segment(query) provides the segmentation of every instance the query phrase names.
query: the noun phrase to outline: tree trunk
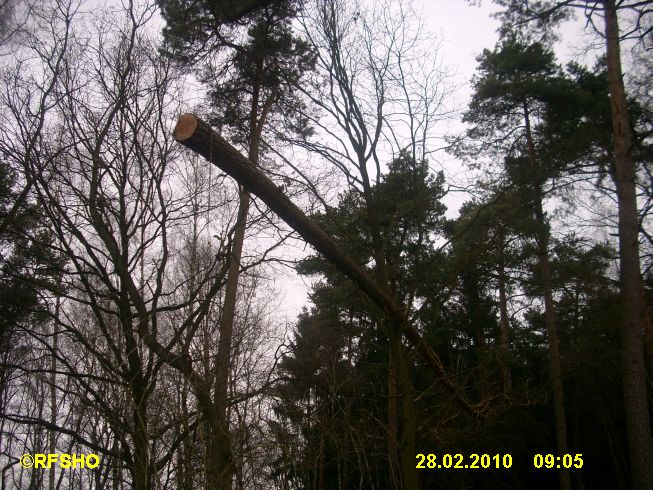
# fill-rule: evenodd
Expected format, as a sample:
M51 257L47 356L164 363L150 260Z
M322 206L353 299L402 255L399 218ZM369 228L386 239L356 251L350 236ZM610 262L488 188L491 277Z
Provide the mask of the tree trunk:
M490 396L489 375L487 367L487 346L484 329L484 324L482 320L478 318L478 315L474 314L471 316L472 324L472 332L474 340L474 347L476 352L476 356L478 360L478 377L479 397L481 401L487 400ZM480 300L480 298L476 298L473 300Z
M552 293L551 282L551 274L548 250L548 237L542 236L540 240L539 258L544 292L545 316L549 346L551 376L553 399L557 452L560 457L568 453L568 440L561 363ZM560 490L571 490L571 479L570 470L562 467L559 471Z
M538 229L536 239L538 247L538 259L541 277L545 312L545 320L548 338L555 427L557 454L561 457L568 452L568 441L561 364L553 299L551 274L548 245L549 241L549 234L548 225L545 221L543 207L543 197L534 144L532 137L528 105L524 101L524 113L529 162L533 187L534 212ZM571 490L571 477L570 470L563 467L558 470L560 490Z
M400 417L398 457L401 475L401 484L399 488L406 490L417 490L419 486L417 471L415 467L416 441L416 418L413 385L406 353L402 345L401 331L399 325L392 325L393 333L390 339L391 345L391 354L396 365L398 384L398 399L401 408L399 412Z
M231 363L231 351L234 320L241 260L246 228L246 223L249 207L250 198L247 192L241 191L240 196L237 221L233 243L229 259L229 266L226 285L216 362L215 399L218 433L213 436L217 438L216 445L216 462L218 469L218 475L215 475L217 490L230 490L233 476L235 470L234 465L231 435L229 431L227 399L229 371Z
M50 422L53 427L57 424L57 407L56 386L57 376L56 378L58 344L57 323L59 319L61 298L58 294L55 301L55 316L53 321L52 344L52 353L50 369L51 369L50 390ZM56 432L50 429L49 438L49 453L56 453ZM55 490L55 466L52 465L49 472L49 490ZM60 287L60 281L56 284Z
M326 484L325 480L326 472L325 442L325 432L322 428L320 431L319 456L318 454L318 479L317 490L326 490Z
M389 372L388 383L389 387L388 406L388 448L390 488L409 490L416 490L419 486L414 462L415 458L416 422L413 387L409 367L401 339L401 330L396 326L391 326L389 330Z
M235 472L232 447L233 443L229 430L228 409L227 404L229 371L231 364L231 352L234 320L236 312L236 307L241 261L250 202L250 195L245 189L240 188L239 205L233 243L229 259L229 263L222 316L216 365L215 395L217 423L219 429L218 461L223 467L220 472L220 484L216 489L230 490L233 476ZM249 119L249 161L255 168L258 162L260 139L263 125L270 109L276 97L276 89L272 91L259 116L259 104L263 63L263 59L259 58L257 62L257 73L252 89L252 98Z
M149 490L152 486L152 471L150 471L149 444L149 438L146 413L147 409L144 391L137 389L134 392L134 400L135 406L133 412L134 434L133 433L134 455L134 488L138 490Z
M147 407L147 387L141 371L142 367L138 348L133 333L132 319L127 298L124 289L121 293L122 298L121 315L121 322L125 336L130 379L128 380L132 399L132 420L133 426L132 431L133 453L133 487L138 490L149 490L152 486L152 474L149 455L149 441Z
M388 476L390 484L390 488L397 488L400 481L400 476L398 456L398 437L399 433L398 426L398 400L397 377L397 367L394 354L394 350L389 344L388 359L388 408L387 420L388 442ZM390 343L393 343L391 338Z
M500 328L500 357L501 375L504 394L509 397L512 395L512 385L511 370L508 362L510 355L510 345L509 324L507 306L506 283L505 270L503 256L501 256L499 260L498 280L499 298Z
M192 114L185 114L180 117L172 135L178 142L201 155L235 179L249 191L255 194L273 211L328 260L347 276L401 328L404 334L427 364L431 367L446 389L451 392L459 405L472 416L479 417L480 413L469 402L458 387L450 378L439 358L422 338L415 328L405 321L402 307L338 246L336 242L304 215L302 211L272 182L234 148L217 134L205 123Z
M646 387L646 375L642 332L642 316L640 296L641 280L639 257L639 225L637 211L635 177L635 167L631 152L633 144L633 139L621 69L618 18L614 0L605 0L605 23L606 57L615 153L615 181L618 201L620 266L623 318L622 331L622 353L625 413L633 487L637 490L651 490L653 486L653 448Z
M651 309L649 304L648 293L642 280L641 292L640 293L641 297L642 319L644 335L644 350L650 377L653 378L653 319L651 313Z

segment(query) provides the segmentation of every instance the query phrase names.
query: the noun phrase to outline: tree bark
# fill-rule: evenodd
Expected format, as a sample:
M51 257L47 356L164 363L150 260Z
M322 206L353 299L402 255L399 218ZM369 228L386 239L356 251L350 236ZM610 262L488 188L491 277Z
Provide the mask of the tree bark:
M52 354L50 367L51 371L50 388L50 423L55 427L57 420L57 383L56 385L57 378L56 374L57 366L58 342L57 323L59 320L61 302L61 298L58 294L55 301L55 316L53 321L52 342ZM51 430L49 434L49 453L56 453L56 432ZM52 465L49 472L49 490L55 490L55 467ZM60 287L60 281L56 284ZM2 393L0 390L0 397Z
M217 435L217 458L219 473L216 477L215 489L231 490L233 476L235 472L232 439L229 429L229 419L227 403L229 372L231 365L232 342L242 255L251 196L244 189L240 189L239 204L232 248L230 253L222 315L216 363L215 394L216 414L218 418L216 425L220 431ZM266 102L259 119L259 105L263 59L259 58L257 64L257 75L254 83L249 120L249 160L254 167L258 164L259 146L262 128L269 110L276 96L276 89Z
M130 387L132 419L133 463L131 470L133 471L133 487L138 490L149 490L152 486L152 471L149 454L149 439L147 408L147 399L148 395L147 382L142 373L142 362L134 333L133 320L128 295L126 288L122 285L120 295L120 322L125 340L125 346L127 350L128 368L128 382Z
M216 361L215 389L214 398L216 407L215 412L217 417L216 424L219 433L213 435L216 439L217 461L218 474L211 477L215 480L214 487L218 490L230 490L235 469L233 455L232 440L229 430L228 409L227 404L229 372L231 363L231 352L234 321L241 261L245 235L247 218L250 198L248 192L240 192L238 215L232 248L229 258L229 262L223 307Z
M388 412L387 417L388 445L388 478L391 483L390 488L395 488L399 480L398 441L398 400L397 367L392 354L389 348L388 359L388 404L387 408ZM392 337L389 342L392 343Z
M569 452L568 447L568 440L561 363L554 306L553 302L551 280L551 274L548 249L548 237L543 235L540 239L539 259L544 292L545 316L549 346L551 379L552 387L557 451L561 457ZM560 490L571 490L571 474L568 468L560 468L559 473Z
M302 211L272 182L233 147L193 114L185 114L180 117L172 135L178 142L201 155L235 179L248 191L258 196L264 203L328 260L350 279L377 304L396 325L401 325L401 330L427 364L433 369L439 379L464 410L475 417L479 417L480 413L464 396L445 370L439 358L422 338L415 328L404 320L404 311L386 291L370 278L368 274L339 247L336 242L304 215Z
M402 343L401 330L399 325L393 325L388 329L389 349L389 368L388 433L388 448L390 488L409 490L416 490L418 486L417 473L415 467L416 420L413 385L408 362Z
M642 312L640 299L641 277L639 258L639 226L636 201L635 166L632 154L633 138L621 70L618 16L614 0L604 0L604 12L606 47L606 57L615 153L615 181L618 200L620 267L623 316L622 333L622 354L625 412L630 461L633 485L636 490L651 490L653 486L653 448L646 387L646 375L642 331Z
M524 101L524 114L528 153L533 189L534 212L538 229L536 238L538 249L538 259L541 277L545 312L545 320L548 338L555 427L557 454L561 457L568 452L568 439L561 365L554 304L553 299L551 273L549 257L549 234L548 225L545 220L543 208L543 197L533 139L532 137L528 104ZM571 490L571 474L569 469L563 467L558 470L560 490Z
M641 293L640 291L641 297L642 319L644 335L644 347L646 362L650 377L653 378L653 320L649 303L648 293L642 280Z
M398 383L397 388L397 400L400 404L400 416L398 458L400 467L401 481L399 488L406 490L417 490L419 486L415 465L416 443L416 417L413 385L407 357L401 341L401 329L399 325L392 325L393 334L389 338L390 342L391 354L396 365Z
M512 385L511 370L508 361L510 354L510 339L507 304L505 266L504 264L503 255L500 256L499 263L498 278L499 300L500 326L500 332L501 374L504 394L509 397L512 395Z

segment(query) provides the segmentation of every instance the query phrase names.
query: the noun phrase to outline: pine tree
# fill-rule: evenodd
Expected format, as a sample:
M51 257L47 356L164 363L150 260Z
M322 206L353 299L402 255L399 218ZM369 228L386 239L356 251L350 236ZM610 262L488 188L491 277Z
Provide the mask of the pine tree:
M546 167L540 156L540 146L538 142L538 123L551 108L551 99L557 94L564 93L568 83L555 63L553 53L538 43L528 45L508 36L494 51L485 50L479 58L478 74L473 83L475 91L464 121L474 124L467 135L476 141L481 140L483 146L498 146L503 149L506 169L513 184L522 191L523 205L531 211L534 222L533 235L537 248L539 285L544 304L550 355L550 369L558 454L562 456L568 452L568 439L560 354L552 289L549 252L550 234L549 225L544 209L544 183L557 169ZM559 474L561 487L566 490L571 488L570 472L562 468Z
M402 465L410 451L410 462L414 461L416 438L415 425L420 418L415 411L413 384L413 368L407 356L397 358L397 340L388 332L385 315L330 264L320 257L311 257L301 262L298 270L304 274L322 274L326 278L315 287L311 295L316 309L302 316L298 324L296 349L283 367L296 381L289 381L284 389L290 397L279 406L279 413L288 413L290 401L299 396L290 394L307 379L316 384L310 393L324 393L316 399L311 413L329 414L327 420L341 420L328 406L346 407L345 425L329 423L327 446L319 447L314 444L306 452L321 457L338 446L336 441L355 441L362 433L366 439L376 434L381 439L398 437L384 454L382 446L366 445L363 455L361 447L343 442L334 456L339 465L344 466L354 455L359 467L355 470L348 465L348 479L363 478L383 479L387 463L399 453ZM434 238L442 233L444 206L441 202L443 192L443 175L432 175L426 162L416 162L407 154L401 154L391 162L380 183L372 189L378 198L378 215L389 285L394 295L412 310L420 301L420 295L430 290L422 288L432 267ZM313 218L336 238L349 254L361 263L368 263L376 256L367 204L358 192L342 194L339 206ZM326 373L339 368L343 374L330 382L336 386L329 390L320 385L328 382L309 377L304 368L309 368L317 361L323 365L315 370ZM380 403L378 378L389 371L385 359L400 361L404 366L390 364L385 403ZM363 413L374 414L373 419L389 422L379 427L357 422ZM336 471L325 467L314 471L318 482L329 482L332 477L323 472ZM370 459L370 454L375 454L372 476L365 473L361 458ZM303 349L309 336L322 339L323 347ZM334 353L332 357L319 361L321 357L314 354L323 350ZM307 438L307 444L324 442L324 437ZM327 336L313 332L312 328L330 332ZM397 480L407 478L402 468L402 475L393 475ZM402 483L385 482L392 488Z
M19 362L20 352L16 347L21 344L20 329L34 330L44 319L39 312L42 308L40 294L43 290L50 290L58 293L57 278L63 265L62 261L48 246L51 240L51 233L43 224L38 206L23 198L18 203L20 193L18 188L17 175L5 159L0 159L0 333L0 399L4 399L3 395L8 372L5 367Z
M607 88L609 93L612 133L614 170L619 218L620 268L623 303L622 333L624 346L622 363L628 437L634 489L647 490L653 487L653 441L646 384L646 374L642 325L646 326L646 316L642 308L642 283L639 250L639 225L637 208L636 169L634 156L635 142L633 131L633 119L627 99L621 60L621 42L627 32L629 37L639 36L641 42L650 31L646 26L645 18L649 12L648 3L635 0L618 1L612 0L571 2L559 0L532 2L525 0L496 0L503 8L504 31L521 25L523 35L530 36L550 33L557 22L569 17L573 9L581 9L588 20L587 25L592 25L596 31L596 16L602 17L607 75ZM631 27L621 28L619 22L634 21Z
M312 68L313 56L305 43L292 34L291 21L296 12L291 2L253 2L236 6L230 2L195 2L188 11L182 9L180 3L162 1L163 14L168 24L164 32L168 52L182 62L193 64L201 74L201 78L210 88L209 98L211 121L229 135L233 142L246 147L249 161L256 166L260 164L261 144L265 126L275 119L290 118L295 104L301 104L295 88L303 74ZM240 187L237 217L229 259L229 269L225 289L219 341L215 367L214 394L217 433L209 449L210 464L215 466L216 480L210 482L218 488L230 488L234 468L227 403L233 331L243 250L251 197L249 193ZM302 120L294 125L300 132L307 130ZM209 61L200 67L196 64L200 57ZM248 25L244 37L240 24Z

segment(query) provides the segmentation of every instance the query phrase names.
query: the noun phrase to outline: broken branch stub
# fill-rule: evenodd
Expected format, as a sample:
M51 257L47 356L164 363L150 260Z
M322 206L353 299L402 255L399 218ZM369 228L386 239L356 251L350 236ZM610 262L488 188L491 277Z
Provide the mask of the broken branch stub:
M219 135L206 123L193 114L182 114L172 134L177 141L205 158L233 178L249 192L255 195L329 261L348 277L377 304L402 331L426 363L430 365L440 380L467 412L475 416L479 415L478 411L461 393L457 386L450 378L440 360L416 329L405 320L403 308L352 259L348 256L332 238L308 218L280 189L237 150Z

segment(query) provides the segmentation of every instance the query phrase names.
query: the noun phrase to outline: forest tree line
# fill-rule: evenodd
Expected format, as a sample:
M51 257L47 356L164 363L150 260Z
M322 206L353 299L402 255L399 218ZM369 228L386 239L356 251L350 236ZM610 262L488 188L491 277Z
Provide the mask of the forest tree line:
M0 12L0 488L415 489L438 488L653 489L653 319L653 243L650 215L653 204L653 26L650 1L494 0L501 26L496 44L479 52L467 107L454 107L455 88L440 58L442 43L425 29L418 10L409 1L281 0L164 0L96 5L77 0L4 0ZM559 27L573 16L582 17L600 55L588 66L555 58ZM278 281L293 270L310 285L309 303L291 324L279 317ZM203 156L180 145L171 131L180 114L193 112L220 137L206 140ZM97 468L23 468L20 456L35 453L98 454ZM498 455L486 469L417 468L420 455ZM275 191L260 197L253 182L223 170L213 153L243 164ZM535 468L534 455L569 455L576 464ZM439 161L454 156L465 180L451 178ZM288 200L298 206L299 221L271 211ZM446 206L456 192L468 197L454 218ZM455 120L462 129L443 137L441 127ZM317 230L309 239L301 226Z

